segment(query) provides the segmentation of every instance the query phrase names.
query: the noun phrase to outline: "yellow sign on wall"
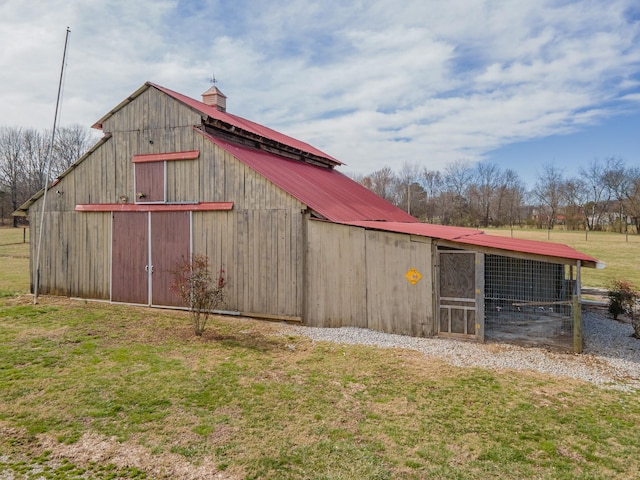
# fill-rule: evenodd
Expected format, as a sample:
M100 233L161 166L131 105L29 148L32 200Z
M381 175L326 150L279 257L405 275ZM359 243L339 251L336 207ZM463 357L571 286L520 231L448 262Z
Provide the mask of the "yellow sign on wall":
M413 285L415 285L422 277L422 276L415 268L411 268L405 275L406 279Z

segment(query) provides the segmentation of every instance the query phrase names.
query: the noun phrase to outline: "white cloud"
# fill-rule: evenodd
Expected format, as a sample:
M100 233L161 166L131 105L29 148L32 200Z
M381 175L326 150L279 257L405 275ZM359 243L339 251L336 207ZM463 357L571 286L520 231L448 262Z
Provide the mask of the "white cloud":
M198 2L142 0L35 1L7 0L0 7L0 42L7 47L0 50L0 124L48 128L52 120L65 28L69 24L71 32L62 122L90 125L148 79L196 98L209 87L207 80L214 71L228 99L228 110L309 142L347 163L352 171L369 172L387 165L398 168L404 161L420 161L434 169L459 158L479 160L491 150L512 142L568 132L615 115L617 109L638 108L640 57L640 23L627 14L634 0L595 1L438 1L312 2L296 0L281 2L226 0Z

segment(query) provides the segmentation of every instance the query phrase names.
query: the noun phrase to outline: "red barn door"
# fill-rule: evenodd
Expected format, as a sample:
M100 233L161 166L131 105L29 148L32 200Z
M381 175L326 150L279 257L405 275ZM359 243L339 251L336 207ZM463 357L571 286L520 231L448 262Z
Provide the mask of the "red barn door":
M140 304L148 304L149 290L148 259L149 241L148 212L112 212L112 264L111 287L111 301L118 302Z
M164 306L180 306L184 303L170 288L173 278L172 272L176 270L177 264L190 258L190 212L153 212L151 216L151 256L153 268L153 272L151 276L152 290L150 304Z
M180 261L190 258L190 248L191 224L189 212L114 212L112 228L112 270L111 301L116 302L162 306L181 306L183 301L169 289L173 279L173 272Z

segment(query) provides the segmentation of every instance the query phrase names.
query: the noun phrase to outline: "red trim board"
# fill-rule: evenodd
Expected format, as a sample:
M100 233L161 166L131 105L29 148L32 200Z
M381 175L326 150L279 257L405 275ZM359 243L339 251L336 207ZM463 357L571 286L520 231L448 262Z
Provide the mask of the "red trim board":
M201 202L199 203L169 204L135 204L127 203L79 204L75 206L75 211L82 212L131 212L176 211L227 211L233 209L233 202Z
M144 154L134 155L133 159L133 163L153 162L164 161L189 160L197 159L199 156L199 150L190 150L192 151L174 152L154 154Z

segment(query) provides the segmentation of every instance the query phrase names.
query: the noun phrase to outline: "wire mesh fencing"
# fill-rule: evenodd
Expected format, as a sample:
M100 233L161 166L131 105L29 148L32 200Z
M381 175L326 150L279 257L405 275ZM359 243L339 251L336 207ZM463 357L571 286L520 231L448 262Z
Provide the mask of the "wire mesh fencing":
M485 255L485 340L572 350L574 340L573 299L576 283L576 269L567 265L496 255Z

